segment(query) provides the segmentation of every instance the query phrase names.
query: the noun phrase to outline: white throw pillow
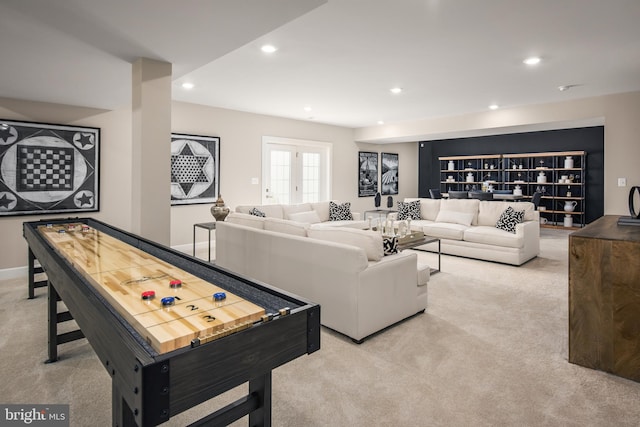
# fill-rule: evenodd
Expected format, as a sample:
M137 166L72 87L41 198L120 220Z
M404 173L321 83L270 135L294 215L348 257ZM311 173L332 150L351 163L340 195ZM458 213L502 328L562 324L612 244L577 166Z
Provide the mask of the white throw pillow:
M454 211L445 211L441 210L436 218L435 222L439 222L459 224L461 225L470 226L474 216L474 214L470 213Z
M286 205L282 205L283 215L283 219L292 219L290 215L301 212L307 212L312 210L310 203L302 203L300 204Z
M383 243L382 236L378 233L371 231L340 227L335 227L331 228L325 228L315 229L311 228L307 230L308 237L321 240L336 242L358 247L364 250L369 261L379 261L383 256Z
M309 211L305 212L301 212L289 214L289 219L293 221L312 224L318 223L322 222L317 212L315 211Z

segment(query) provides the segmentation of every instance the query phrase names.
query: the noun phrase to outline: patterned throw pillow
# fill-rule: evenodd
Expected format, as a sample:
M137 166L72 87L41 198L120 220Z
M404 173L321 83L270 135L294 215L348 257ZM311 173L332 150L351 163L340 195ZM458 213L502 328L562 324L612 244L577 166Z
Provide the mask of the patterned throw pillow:
M329 220L334 221L353 220L353 216L350 210L350 202L346 202L339 205L332 201L330 201L329 210Z
M508 207L501 215L496 224L496 228L504 230L516 234L516 225L522 222L524 217L524 211L515 211L512 207Z
M383 236L383 248L384 256L390 255L398 253L398 247L397 249L398 244L396 236L390 237L385 236L384 238Z
M266 217L266 214L262 211L255 207L253 207L249 212L250 215L252 215L260 217Z
M405 220L409 219L414 220L419 220L421 217L420 204L420 200L408 202L398 202L398 211L397 220Z

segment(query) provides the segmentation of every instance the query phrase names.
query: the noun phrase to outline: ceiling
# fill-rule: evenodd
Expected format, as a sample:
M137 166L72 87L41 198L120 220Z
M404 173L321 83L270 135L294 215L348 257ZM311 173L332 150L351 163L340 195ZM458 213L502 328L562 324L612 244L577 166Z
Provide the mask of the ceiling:
M375 125L380 120L389 123L486 111L491 103L503 108L560 101L640 90L640 1L636 0L350 0L107 0L1 0L0 13L0 96L109 109L131 103L131 63L140 56L173 63L173 100L355 128ZM533 55L543 58L538 66L525 66L523 59ZM279 49L273 54L264 54L259 48L268 42ZM193 90L183 90L182 82L194 83ZM389 93L392 87L404 88L401 94ZM557 88L564 85L577 85L563 92Z

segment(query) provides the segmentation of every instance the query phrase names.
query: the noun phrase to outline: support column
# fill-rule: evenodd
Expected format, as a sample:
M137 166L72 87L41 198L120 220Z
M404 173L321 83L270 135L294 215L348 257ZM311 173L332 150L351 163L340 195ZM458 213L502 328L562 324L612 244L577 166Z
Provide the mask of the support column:
M170 245L170 148L171 126L171 82L172 64L145 58L140 58L134 62L132 76L132 211L132 232L161 244Z

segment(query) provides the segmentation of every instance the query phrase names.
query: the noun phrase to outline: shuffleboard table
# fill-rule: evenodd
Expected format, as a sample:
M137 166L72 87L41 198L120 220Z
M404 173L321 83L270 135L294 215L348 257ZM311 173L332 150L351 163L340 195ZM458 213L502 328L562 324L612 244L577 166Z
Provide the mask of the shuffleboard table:
M81 331L76 337L85 336L112 378L113 426L153 426L243 383L249 382L248 395L198 421L192 425L226 425L246 415L251 426L269 426L271 422L271 372L275 368L305 354L312 353L320 349L320 306L263 283L251 280L91 218L25 222L22 231L29 246L30 263L36 258L46 273L49 303L49 361L56 361L58 340L56 302L62 299Z

